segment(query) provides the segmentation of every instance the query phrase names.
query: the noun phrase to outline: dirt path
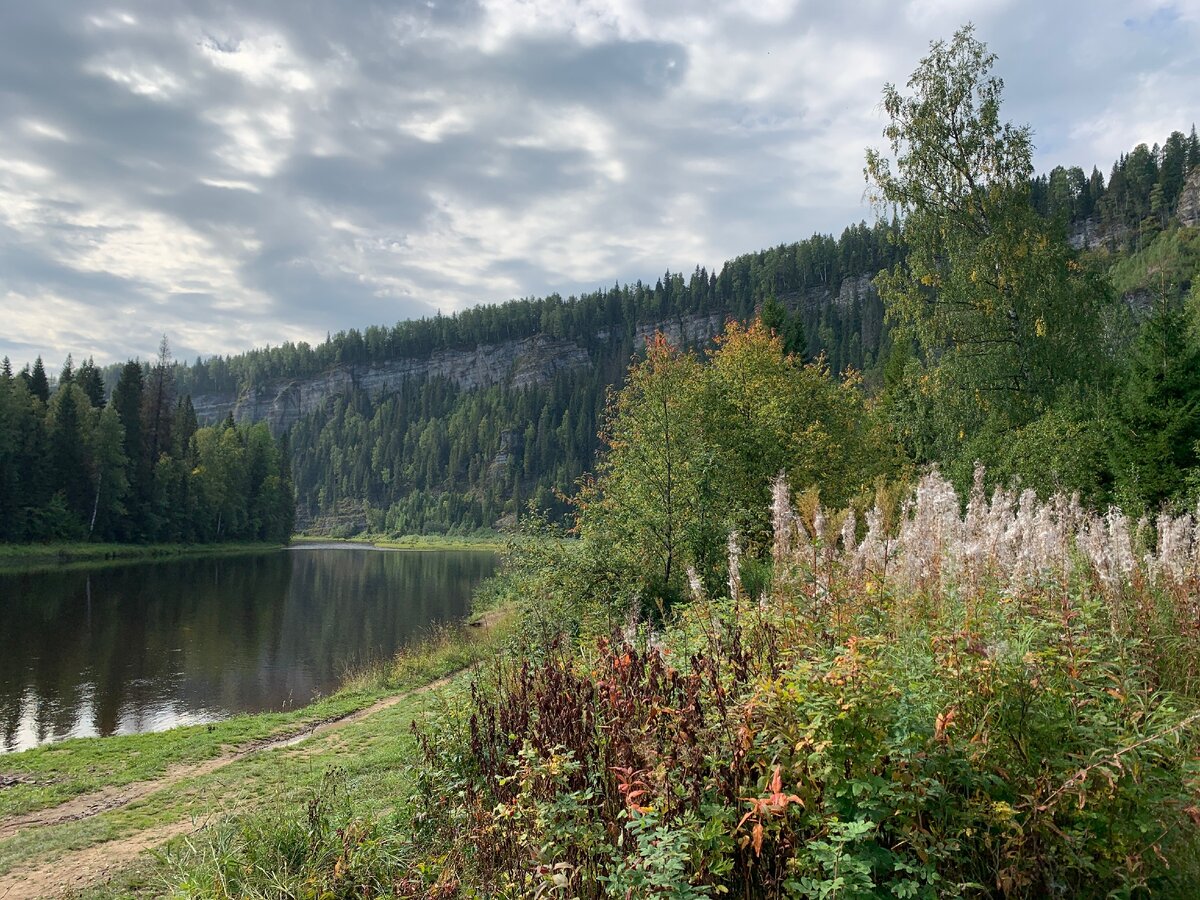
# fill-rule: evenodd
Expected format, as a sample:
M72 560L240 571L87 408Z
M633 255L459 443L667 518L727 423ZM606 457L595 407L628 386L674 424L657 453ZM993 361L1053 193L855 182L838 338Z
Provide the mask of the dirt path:
M204 762L172 768L158 778L105 789L75 798L60 805L0 821L0 841L32 828L47 828L84 819L117 809L160 791L169 789L187 780L209 774L258 753L293 746L317 736L339 730L392 707L409 698L444 687L461 673L455 673L413 690L387 697L352 713L314 723L302 731L258 741ZM131 862L138 855L192 829L191 821L181 821L118 838L58 857L39 866L21 867L0 876L0 900L12 900L60 895L71 890L77 890L111 875Z
M0 878L0 900L33 900L33 898L54 897L82 889L112 875L132 863L140 853L158 846L177 836L193 831L191 821L181 821L139 832L122 839L102 843L64 856L37 867L11 871Z
M119 808L156 792L176 785L185 780L206 775L260 752L293 746L312 737L342 728L389 708L410 697L446 686L455 676L451 675L417 689L388 697L357 711L311 724L301 731L257 741L203 762L173 767L157 778L104 789L76 797L56 806L0 820L0 840L8 839L29 828L47 827L80 820Z

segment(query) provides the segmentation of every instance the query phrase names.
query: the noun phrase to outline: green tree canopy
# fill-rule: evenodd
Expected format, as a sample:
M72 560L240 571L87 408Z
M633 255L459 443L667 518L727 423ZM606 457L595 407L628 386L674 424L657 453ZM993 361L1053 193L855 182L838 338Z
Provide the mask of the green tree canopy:
M920 359L905 387L911 398L901 407L910 427L913 412L937 416L936 426L925 431L934 437L910 445L919 458L945 458L988 420L1002 424L1000 430L1024 426L1067 389L1098 373L1100 307L1107 295L1102 286L1084 276L1060 228L1036 213L1030 201L1031 129L1001 121L1002 80L990 74L995 58L967 25L948 42L936 41L909 81L907 95L889 83L883 91L883 107L890 120L884 131L892 156L868 149L865 173L877 205L902 215L906 259L875 279L890 317L916 345ZM1071 180L1064 173L1061 189L1069 196Z

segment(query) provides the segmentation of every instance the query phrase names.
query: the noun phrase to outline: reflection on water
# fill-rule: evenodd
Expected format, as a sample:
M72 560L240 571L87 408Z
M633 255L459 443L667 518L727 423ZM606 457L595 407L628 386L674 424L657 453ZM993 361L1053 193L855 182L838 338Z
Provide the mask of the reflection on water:
M307 549L260 554L123 565L96 569L0 575L0 749L13 750L67 737L141 732L218 719L234 713L285 709L331 691L354 665L387 656L435 623L465 616L473 587L494 569L494 555L476 551L396 552L337 549Z

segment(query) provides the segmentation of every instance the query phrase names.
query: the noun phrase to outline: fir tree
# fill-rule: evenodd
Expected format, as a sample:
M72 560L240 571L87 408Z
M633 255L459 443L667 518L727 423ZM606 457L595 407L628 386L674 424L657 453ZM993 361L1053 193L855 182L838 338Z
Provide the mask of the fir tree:
M80 366L75 376L76 383L80 386L93 408L98 409L104 406L105 396L103 377L101 371L94 363L93 358L89 357L87 361Z
M1153 513L1165 502L1182 499L1188 471L1198 464L1197 452L1200 440L1200 341L1189 332L1186 308L1172 302L1163 289L1156 310L1142 328L1133 351L1130 367L1113 413L1117 426L1111 456L1118 500L1128 509Z
M91 512L92 488L86 451L88 439L85 429L87 401L81 390L69 380L56 391L50 411L49 441L50 445L50 468L55 489L62 492L67 508L80 525Z
M138 519L141 507L147 502L149 486L149 474L143 463L141 411L144 391L144 372L140 363L130 360L123 366L109 404L115 409L123 434L123 452L126 468L126 479L130 488L132 507L130 511L134 519Z
M45 404L49 402L49 383L40 354L36 359L29 377L28 387L33 396Z

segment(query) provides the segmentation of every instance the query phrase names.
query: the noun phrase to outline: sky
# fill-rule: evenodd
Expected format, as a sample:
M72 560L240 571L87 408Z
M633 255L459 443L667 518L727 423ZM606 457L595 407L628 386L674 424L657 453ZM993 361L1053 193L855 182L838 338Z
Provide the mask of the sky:
M321 341L328 333L549 292L570 294L704 266L712 270L730 257L872 219L862 175L864 148L882 145L881 86L905 82L930 44L969 20L999 59L995 72L1005 80L1004 117L1033 127L1038 171L1061 164L1108 170L1117 155L1200 121L1200 1L890 0L838 3L813 0L578 0L513 0L142 2L44 1L0 4L0 353L20 365L41 353L54 373L68 354L105 363L153 356L164 333L181 360L289 341Z

